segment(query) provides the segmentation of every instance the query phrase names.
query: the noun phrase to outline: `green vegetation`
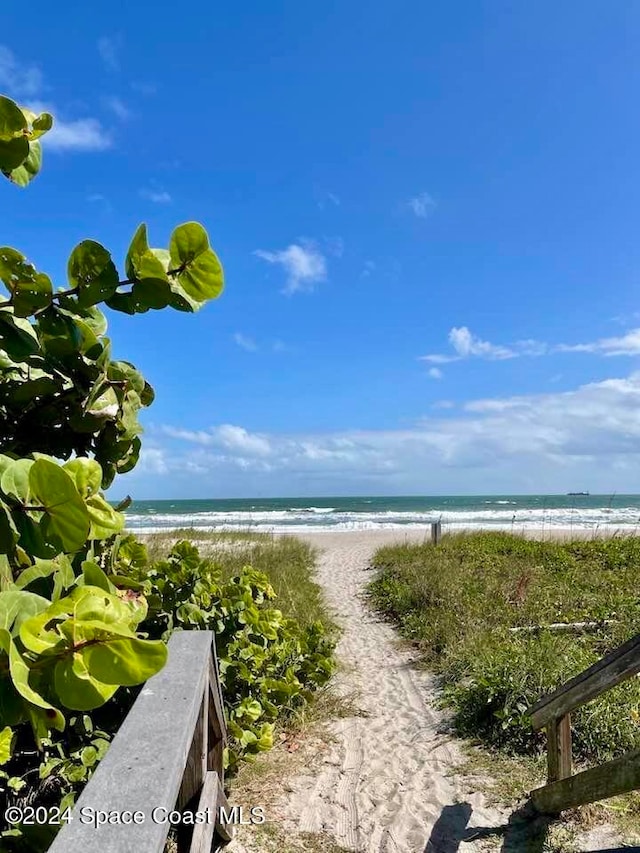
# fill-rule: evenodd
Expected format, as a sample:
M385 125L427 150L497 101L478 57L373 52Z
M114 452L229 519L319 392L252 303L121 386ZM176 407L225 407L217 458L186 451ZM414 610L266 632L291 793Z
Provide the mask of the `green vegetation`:
M225 580L237 574L247 565L266 574L276 594L278 606L288 618L296 619L304 627L321 621L326 629L334 629L319 586L313 579L316 555L312 546L295 537L278 537L265 533L223 532L210 532L191 528L149 535L144 537L151 559L164 559L175 542L186 539L197 545L199 551L216 565Z
M525 711L536 699L583 669L640 630L640 538L622 538L564 543L532 541L501 533L445 536L439 545L405 545L380 549L373 560L379 573L369 588L374 606L396 620L403 634L418 643L427 661L443 678L445 703L453 709L458 732L513 753L537 754L544 743L543 735L533 732ZM634 678L572 714L574 754L578 759L603 760L640 745L640 682ZM583 633L544 630L513 632L508 629L584 621L603 622L595 632Z
M215 632L230 741L226 757L228 766L234 768L240 760L269 749L273 746L274 723L285 719L308 700L311 691L326 684L333 670L332 656L334 643L326 635L323 624L317 620L302 626L297 620L288 618L272 604L277 596L267 574L245 563L221 563L211 557L203 558L192 544L184 540L174 545L165 559L150 562L145 559L143 546L131 537L122 544L133 557L128 573L128 583L142 592L148 605L147 617L140 627L150 638L168 640L174 630L202 629ZM307 586L316 588L309 578L310 564L306 562ZM279 555L286 560L291 549L283 546ZM303 555L307 553L303 545L298 543Z
M141 444L138 411L152 402L155 392L131 363L112 360L106 318L99 305L131 315L168 307L192 313L222 292L223 270L202 226L191 221L174 229L167 249L150 248L144 224L137 229L129 248L121 278L108 250L93 240L84 240L70 252L65 289L54 289L51 279L12 247L0 247L0 278L9 294L0 304L0 812L14 804L68 807L92 772L135 697L137 687L162 668L167 656L166 641L173 629L208 628L218 634L231 741L228 758L230 764L271 746L273 722L305 701L311 689L325 682L331 671L332 644L312 616L312 602L303 627L270 605L276 594L263 573L243 564L225 576L187 543L176 546L165 561L149 561L144 545L123 534L125 505L114 509L101 494L118 473L130 471L137 463ZM54 123L50 114L35 115L0 95L0 172L16 185L25 186L38 173L42 155L39 139ZM48 847L56 827L0 826L2 850L41 851Z

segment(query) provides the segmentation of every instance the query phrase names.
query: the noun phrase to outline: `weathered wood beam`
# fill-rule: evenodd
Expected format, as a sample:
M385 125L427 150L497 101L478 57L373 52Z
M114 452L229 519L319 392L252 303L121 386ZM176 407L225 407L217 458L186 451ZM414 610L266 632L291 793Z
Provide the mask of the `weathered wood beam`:
M594 632L612 624L615 624L615 620L605 620L598 622L551 623L546 625L518 626L509 628L509 632L514 633L535 633L545 631L549 631L561 633L566 632L572 633L589 632Z
M570 717L568 714L560 720L552 720L547 725L547 751L548 773L548 784L571 776L572 770L572 749L571 738Z
M531 800L537 811L548 814L558 814L564 810L605 799L640 788L640 749L628 753L622 757L537 789L531 793Z
M224 841L231 841L233 837L233 826L221 823L219 819L219 809L222 808L229 814L230 806L219 777L217 777L218 792L217 797L217 801L216 824L215 826L217 835Z
M194 828L189 853L211 853L218 811L218 795L220 787L216 771L207 771L198 804L198 812L203 813L208 809L212 810L210 814L216 818L197 825Z
M204 694L201 701L201 707L188 756L176 805L178 809L184 809L201 788L205 779L208 769L209 700L208 677L205 683Z

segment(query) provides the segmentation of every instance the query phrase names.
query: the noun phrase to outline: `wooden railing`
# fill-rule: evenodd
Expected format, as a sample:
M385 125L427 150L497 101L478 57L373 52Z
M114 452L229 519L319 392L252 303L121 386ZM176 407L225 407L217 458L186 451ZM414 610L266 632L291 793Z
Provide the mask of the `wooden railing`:
M163 853L172 824L178 824L176 850L192 853L208 853L231 838L232 828L224 823L230 811L224 792L223 748L226 741L226 732L213 633L204 631L176 632L170 639L168 660L164 669L146 683L98 767L79 798L69 823L63 826L48 853L87 853L93 849L102 853ZM206 817L194 827L178 819L197 812Z
M640 788L640 749L634 750L617 759L572 775L571 712L612 688L619 683L640 673L640 635L637 635L567 682L552 693L543 697L528 710L535 730L546 728L547 740L548 775L547 784L531 792L531 801L539 812L557 814L566 809L593 802Z

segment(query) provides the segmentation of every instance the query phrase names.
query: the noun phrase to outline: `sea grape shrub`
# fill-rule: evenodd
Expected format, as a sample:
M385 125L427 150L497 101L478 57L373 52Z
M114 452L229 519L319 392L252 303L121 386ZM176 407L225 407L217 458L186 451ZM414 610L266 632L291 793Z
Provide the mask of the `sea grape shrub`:
M130 582L133 588L142 591L149 606L147 617L140 627L151 637L167 639L173 630L205 629L215 632L224 701L228 719L229 746L226 755L227 767L234 768L241 759L250 759L257 753L272 748L274 722L284 719L308 700L312 691L324 685L332 675L334 642L327 636L321 623L317 622L304 628L295 620L287 618L273 604L276 595L266 575L247 566L238 574L225 580L215 563L202 558L194 546L185 541L176 544L166 560L147 564L143 547L130 536L121 543L116 567L121 585Z
M86 779L121 718L114 710L126 707L131 691L163 667L167 653L164 641L141 634L141 623L147 622L148 606L142 591L120 586L111 569L124 517L105 500L101 490L137 464L140 448L138 412L153 401L154 390L130 362L112 360L106 318L99 305L131 315L168 307L192 313L223 291L223 271L203 226L189 221L173 229L167 249L150 247L145 224L134 233L121 275L107 249L95 240L84 240L73 249L68 259L66 284L59 288L14 247L0 247L0 280L7 293L0 301L0 727L0 814L13 795L51 803L44 792L57 785L58 792L73 797L74 786ZM25 186L39 173L42 157L40 139L54 124L48 112L37 115L0 95L0 172L14 185ZM29 841L27 828L0 829L1 845L39 851L49 846L40 838ZM95 727L92 716L109 707L102 727Z

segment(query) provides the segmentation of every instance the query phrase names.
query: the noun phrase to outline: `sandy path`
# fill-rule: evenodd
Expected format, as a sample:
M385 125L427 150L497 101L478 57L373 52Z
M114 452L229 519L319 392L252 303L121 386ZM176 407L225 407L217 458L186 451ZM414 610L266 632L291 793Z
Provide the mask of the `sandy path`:
M304 832L329 832L342 846L365 853L442 853L455 850L476 851L484 849L481 841L463 840L472 827L497 827L504 823L507 816L487 807L481 795L468 793L451 773L461 758L454 742L442 729L442 716L433 705L435 688L432 676L413 667L413 653L402 646L392 628L370 612L363 599L363 591L372 574L367 570L374 550L385 542L403 540L404 534L385 532L317 534L306 538L321 549L317 575L329 603L344 631L337 651L345 670L338 676L338 689L358 693L357 704L367 715L337 720L331 727L335 737L319 770L288 780L289 793L278 809L286 825ZM421 539L424 534L420 533L409 538Z

